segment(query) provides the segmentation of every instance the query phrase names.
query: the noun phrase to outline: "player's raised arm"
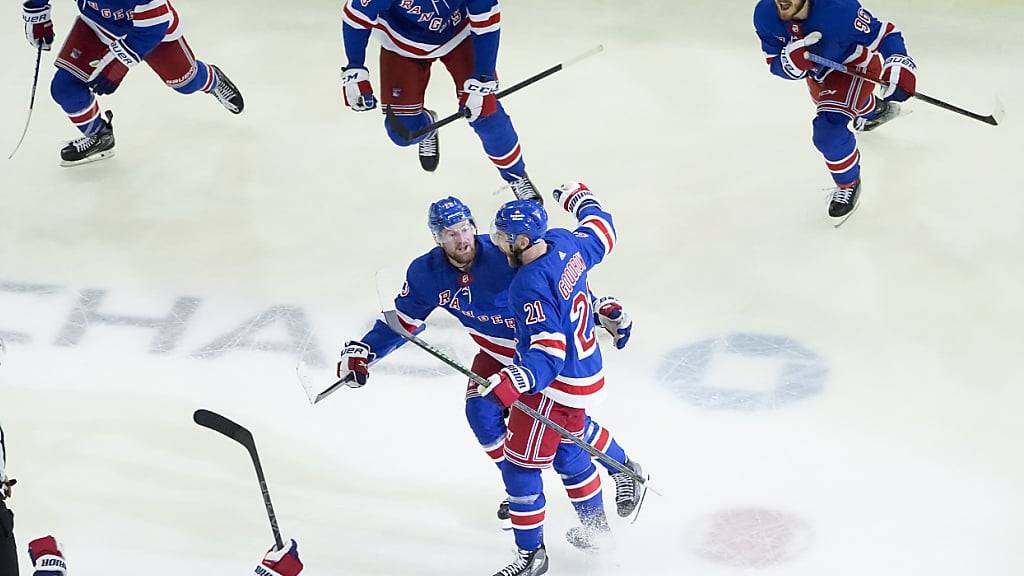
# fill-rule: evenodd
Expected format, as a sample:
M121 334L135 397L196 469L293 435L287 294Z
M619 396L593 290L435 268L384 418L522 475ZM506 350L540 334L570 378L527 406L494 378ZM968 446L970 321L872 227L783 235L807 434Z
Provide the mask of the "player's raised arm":
M614 248L617 243L617 237L612 216L604 210L596 196L581 182L566 183L553 191L554 201L559 204L567 211L575 216L580 225L573 231L574 235L581 239L580 243L587 263L591 267L601 262Z

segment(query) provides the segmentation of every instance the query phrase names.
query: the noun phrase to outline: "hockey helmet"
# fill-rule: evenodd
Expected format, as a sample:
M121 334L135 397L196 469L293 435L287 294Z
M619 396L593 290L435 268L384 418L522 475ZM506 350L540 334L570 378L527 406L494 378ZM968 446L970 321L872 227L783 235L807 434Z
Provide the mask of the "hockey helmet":
M428 211L428 225L434 237L435 241L440 242L441 236L441 231L466 220L476 227L475 221L469 207L457 198L450 196L441 199L431 204Z
M502 205L499 209L492 224L491 239L497 245L503 244L511 249L519 235L526 235L531 245L539 241L547 230L548 216L543 206L535 200L513 200Z

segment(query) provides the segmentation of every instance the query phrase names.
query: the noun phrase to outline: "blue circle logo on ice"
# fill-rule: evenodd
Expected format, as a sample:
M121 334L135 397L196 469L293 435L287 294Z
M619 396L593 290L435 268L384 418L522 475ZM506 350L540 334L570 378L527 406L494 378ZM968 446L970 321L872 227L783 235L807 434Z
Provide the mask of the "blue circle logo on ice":
M821 393L828 374L828 366L820 356L797 341L785 336L754 333L732 333L671 350L663 356L657 371L657 379L666 387L688 402L702 407L735 410L765 410L774 408Z

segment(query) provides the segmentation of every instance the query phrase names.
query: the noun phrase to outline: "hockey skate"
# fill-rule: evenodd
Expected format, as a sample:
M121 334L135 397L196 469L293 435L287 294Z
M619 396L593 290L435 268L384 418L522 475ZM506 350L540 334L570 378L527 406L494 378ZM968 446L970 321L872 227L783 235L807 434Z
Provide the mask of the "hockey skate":
M643 499L643 493L645 489L641 483L623 472L616 472L611 475L616 487L615 497L617 513L621 518L626 518L639 511L639 506ZM638 463L627 458L625 466L634 472L639 478L644 478L642 468Z
M518 550L518 557L510 564L498 572L492 576L539 576L546 573L548 569L548 558L543 543L540 548L534 551Z
M505 498L500 504L496 514L502 530L510 530L513 528L511 518L509 503L509 499Z
M238 114L242 112L244 108L244 100L239 90L227 76L215 65L210 65L217 77L216 86L212 92L213 96L229 111L234 114Z
M570 528L566 532L566 540L575 547L580 550L588 552L596 552L609 546L611 542L611 531L606 518L602 512L601 515L587 521L583 525Z
M833 226L837 228L843 224L852 214L856 210L860 187L860 179L850 184L838 187L832 191L831 198L828 210L828 214L833 221Z
M534 186L532 182L525 173L519 178L511 182L507 185L512 191L516 198L520 200L533 200L543 204L543 199Z
M112 112L107 110L103 127L93 134L81 137L68 143L60 152L61 160L61 166L70 167L93 162L113 157L115 153L114 148L115 142L112 124Z
M874 130L901 115L901 107L899 103L879 100L874 109L869 113L854 120L854 129L859 132L866 132Z
M422 169L428 172L432 172L436 170L439 164L440 155L439 144L439 137L436 130L418 143L418 152L420 164ZM427 109L423 110L429 115L431 125L437 120L436 112Z

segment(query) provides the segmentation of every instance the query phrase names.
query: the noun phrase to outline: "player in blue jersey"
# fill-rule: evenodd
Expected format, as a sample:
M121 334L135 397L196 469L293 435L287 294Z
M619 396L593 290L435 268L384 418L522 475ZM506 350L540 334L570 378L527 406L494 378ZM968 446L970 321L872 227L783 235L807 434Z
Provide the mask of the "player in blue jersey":
M787 80L805 80L818 110L813 123L813 143L824 157L836 185L831 198L828 213L832 217L843 221L855 209L860 189L860 156L855 137L849 126L851 120L858 131L872 130L899 115L899 103L913 96L916 89L916 65L909 55L901 32L891 23L877 19L855 0L759 0L754 11L754 25L772 73ZM888 84L876 98L874 92L875 84L815 64L807 58L808 51L848 66Z
M395 301L398 317L408 331L415 333L425 329L425 320L433 310L441 308L459 320L480 349L472 362L472 371L484 377L491 376L513 361L515 331L512 311L508 309L508 288L515 271L487 235L479 235L470 209L455 197L447 197L430 205L428 223L438 247L413 261L408 268L405 284ZM338 378L350 378L349 387L361 387L369 378L369 365L378 361L404 343L404 339L378 320L372 329L358 341L346 342L338 367ZM467 420L480 445L501 471L506 463L504 408L482 397L475 383L469 382L465 397ZM625 347L631 333L631 321L615 298L604 297L586 305L597 311L597 320L613 337L617 348ZM583 431L584 440L620 463L640 470L606 429L587 418ZM625 518L635 510L640 491L631 478L610 468L616 487L617 512ZM577 497L585 498L601 486L599 482L577 487L567 482L567 489ZM511 528L507 501L499 508L499 517L507 528Z
M555 191L555 200L576 217L580 225L573 231L547 228L547 214L540 204L518 200L506 203L499 209L492 227L492 240L517 270L509 288L509 305L515 314L516 352L513 363L489 378L490 386L480 392L508 408L518 399L573 433L581 431L587 418L586 408L604 394L604 378L601 352L596 335L587 283L588 271L601 262L617 243L611 215L603 210L596 197L581 182L564 185ZM543 535L546 503L540 470L553 465L567 486L579 486L600 481L590 456L576 444L563 442L557 433L516 408L511 409L505 445L506 464L502 473L508 494L519 556L498 574L505 576L544 574L548 561ZM596 547L609 531L598 486L590 498L573 498L573 504L585 525L571 529L566 537L577 547Z
M342 69L343 93L346 105L356 111L374 110L377 105L365 59L370 34L380 41L380 90L382 107L394 113L402 124L412 132L425 128L436 120L434 113L424 109L424 96L433 62L440 59L453 79L460 106L469 111L469 123L477 134L487 155L518 198L540 199L527 175L518 136L508 115L495 97L498 87L496 64L499 44L501 11L497 0L346 0L344 7L343 38L347 63ZM435 171L441 154L436 130L415 140L405 139L385 121L388 136L399 146L418 144L421 165L424 170Z
M57 71L51 83L51 95L83 134L60 151L62 166L71 166L113 157L115 144L110 111L103 117L96 96L114 93L130 68L144 61L159 75L166 85L182 94L201 92L212 94L230 112L237 114L243 110L244 102L237 88L218 67L197 60L184 37L177 13L168 0L76 0L79 13L56 60ZM31 45L50 51L54 39L49 0L27 0L23 6L26 36Z

